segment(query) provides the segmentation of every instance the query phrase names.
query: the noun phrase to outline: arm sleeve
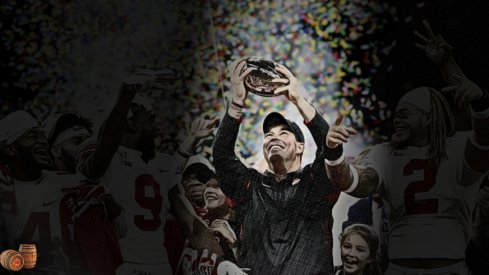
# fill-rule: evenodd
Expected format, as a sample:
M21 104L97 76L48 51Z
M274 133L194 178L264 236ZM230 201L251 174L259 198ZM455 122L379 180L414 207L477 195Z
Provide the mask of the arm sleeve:
M320 185L318 192L320 196L326 199L331 208L335 204L339 197L340 189L331 183L328 177L324 161L326 159L336 159L340 157L342 153L342 147L340 146L333 149L324 146L329 126L322 116L316 111L316 114L312 120L306 123L305 123L309 130L317 146L315 161L310 165L306 166L305 170L310 170L305 174L309 174L315 178L315 182Z
M251 193L251 176L255 171L245 166L236 155L234 150L240 125L240 121L235 119L230 116L226 112L218 131L213 147L214 166L216 170L216 174L222 190L229 198L238 203L248 199Z
M316 111L316 114L312 120L306 123L305 123L309 130L314 140L317 147L315 159L313 163L314 170L319 172L323 176L327 179L326 168L325 170L324 161L326 159L331 160L335 160L339 158L343 152L343 149L341 145L333 149L329 148L325 146L326 136L329 129L329 125L324 119L319 112Z

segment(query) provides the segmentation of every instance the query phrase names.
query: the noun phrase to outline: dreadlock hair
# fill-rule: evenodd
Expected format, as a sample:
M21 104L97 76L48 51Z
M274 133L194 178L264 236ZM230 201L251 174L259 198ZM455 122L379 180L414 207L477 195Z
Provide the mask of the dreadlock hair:
M447 101L441 93L433 88L429 88L431 105L432 109L429 115L430 117L429 132L431 133L429 146L427 154L430 163L435 172L436 173L441 161L447 159L446 146L446 137L453 134L455 122L453 114Z
M429 128L429 145L427 153L427 157L430 165L435 173L436 173L441 161L447 159L446 146L446 137L453 135L455 122L453 114L447 101L441 93L435 89L430 87L425 87L429 91L430 97L431 113L424 112L429 118L430 122L428 126ZM403 147L397 144L391 143L390 148L392 152L400 150Z

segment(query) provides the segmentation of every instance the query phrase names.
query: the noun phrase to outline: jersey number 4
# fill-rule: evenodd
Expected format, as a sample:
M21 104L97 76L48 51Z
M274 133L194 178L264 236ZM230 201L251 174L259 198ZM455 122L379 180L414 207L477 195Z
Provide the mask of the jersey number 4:
M32 212L29 217L27 222L17 241L23 243L37 241L39 246L39 244L49 243L51 239L50 221L50 217L49 212ZM38 240L35 240L35 234L37 230L38 236Z
M136 178L135 185L135 199L139 206L143 207L142 208L150 210L152 217L146 219L144 215L134 215L134 223L140 230L145 231L154 231L158 229L161 225L161 219L160 215L162 207L162 197L160 191L160 187L159 183L155 180L153 176L148 174L142 174ZM147 189L151 190L151 196L146 193Z
M404 200L406 212L407 215L426 214L430 214L438 212L438 199L434 199L418 200L417 202L415 197L417 193L423 193L428 192L432 189L436 182L436 178L434 174L431 166L427 160L415 159L409 162L404 168L403 173L405 176L412 175L414 171L423 170L424 175L423 180L411 182L406 188L404 192Z

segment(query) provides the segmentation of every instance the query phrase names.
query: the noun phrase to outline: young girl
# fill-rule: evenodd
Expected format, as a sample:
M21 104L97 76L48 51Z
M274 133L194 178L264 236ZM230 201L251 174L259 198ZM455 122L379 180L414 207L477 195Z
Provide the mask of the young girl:
M337 271L335 275L344 275L348 274L361 275L377 275L381 274L376 258L379 245L379 239L372 227L361 224L354 224L345 228L340 237L341 249L341 256L343 264Z

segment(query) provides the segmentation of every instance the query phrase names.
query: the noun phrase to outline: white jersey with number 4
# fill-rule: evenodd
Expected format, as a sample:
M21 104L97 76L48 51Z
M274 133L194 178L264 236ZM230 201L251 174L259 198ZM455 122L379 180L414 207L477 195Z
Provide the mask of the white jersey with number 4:
M114 156L107 172L102 180L102 184L107 187L108 191L122 207L127 226L127 234L119 241L124 262L140 264L158 265L169 264L168 257L164 245L164 229L166 217L170 206L168 196L169 189L175 185L179 179L176 168L177 164L171 156L159 153L147 163L142 160L140 152L126 147L120 146Z
M374 168L379 176L379 191L383 197L385 210L388 218L390 227L388 247L389 259L433 258L460 259L465 258L465 250L469 240L472 217L472 212L475 206L475 199L478 189L477 184L472 184L480 175L467 166L464 160L464 151L468 138L469 132L460 132L446 139L446 150L448 158L442 161L436 173L431 167L427 158L428 146L422 147L409 147L399 150L392 150L388 143L380 144L372 147L364 161L364 165Z
M61 228L59 215L60 199L62 194L61 189L65 188L78 184L79 179L76 175L62 174L50 171L43 171L42 175L39 179L32 181L21 181L12 179L8 174L6 169L2 169L2 173L0 183L0 196L1 216L3 225L4 241L8 248L18 250L19 244L26 243L31 243L36 245L38 256L38 267L56 266L55 270L61 273L65 263L60 262L64 257L61 251Z

